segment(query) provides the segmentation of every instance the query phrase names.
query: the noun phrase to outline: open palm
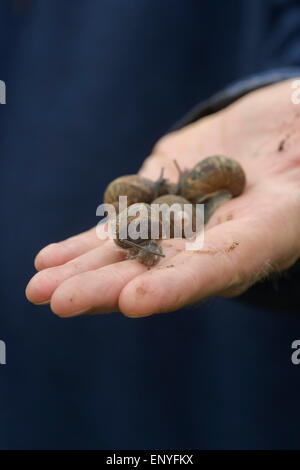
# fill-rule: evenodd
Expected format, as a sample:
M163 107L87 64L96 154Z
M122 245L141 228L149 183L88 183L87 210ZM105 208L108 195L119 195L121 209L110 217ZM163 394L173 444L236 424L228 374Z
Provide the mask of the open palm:
M26 292L28 299L36 304L51 303L52 310L60 316L66 317L87 313L105 313L120 311L128 316L136 317L175 310L211 295L236 296L270 271L287 269L300 257L300 132L300 108L291 102L291 83L288 81L251 93L217 114L210 116L165 137L154 148L153 153L145 162L140 173L151 179L157 179L163 165L167 177L175 181L177 176L173 161L177 160L181 167L191 168L200 160L213 154L224 154L239 161L246 173L247 181L245 192L239 197L227 202L216 211L206 227L204 246L200 251L184 251L184 240L166 240L161 243L165 256L150 272L145 266L134 260L125 260L123 250L117 248L112 240L99 241L95 228L57 244L49 245L40 252L35 261L38 272L29 283Z

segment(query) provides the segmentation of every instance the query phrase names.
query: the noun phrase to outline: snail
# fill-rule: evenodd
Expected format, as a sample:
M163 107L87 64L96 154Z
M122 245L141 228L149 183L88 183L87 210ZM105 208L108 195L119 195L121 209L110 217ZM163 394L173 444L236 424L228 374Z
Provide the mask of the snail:
M182 218L179 213L181 225L180 230L176 232L175 228L176 220L176 212L180 211L184 211L186 204L191 205L190 201L189 201L182 196L173 194L167 194L159 197L152 201L152 204L159 204L162 217L162 221L163 229L162 231L164 239L167 234L169 238L174 238L177 234L177 237L185 237L184 228L184 224L191 221L190 228L195 231L195 206L193 206L190 215L185 211L187 217L192 217L192 220ZM163 206L165 205L170 209L172 205L175 210L170 213L170 217L166 220L164 219ZM165 227L164 222L169 222L170 220L170 226L168 223Z
M161 246L159 244L159 239L155 240L155 241L151 239L151 234L153 214L149 205L145 203L134 204L135 207L136 215L127 215L128 211L130 214L130 207L122 213L117 216L115 244L122 248L127 250L127 259L136 259L140 262L146 265L148 269L158 263L159 259L165 256L162 252ZM158 236L161 237L162 230L161 225L161 220L158 216L157 221L157 226Z
M122 176L112 181L107 187L104 194L104 204L113 204L118 213L119 196L127 196L127 207L140 202L149 203L154 199L168 191L168 181L163 177L164 169L162 168L160 176L157 181L152 181L138 175L128 175Z
M240 164L234 160L224 156L217 155L208 157L201 161L191 170L181 170L176 160L174 162L179 172L179 178L178 182L175 186L175 193L181 195L195 204L205 203L205 224L217 208L225 202L239 195L243 192L246 182L245 174Z
M245 186L246 180L244 171L238 162L225 156L220 156L216 156L208 157L198 163L190 172L184 171L179 183L180 189L180 194L187 199L195 203L200 203L216 195L221 190L227 190L231 197L239 196L243 191Z

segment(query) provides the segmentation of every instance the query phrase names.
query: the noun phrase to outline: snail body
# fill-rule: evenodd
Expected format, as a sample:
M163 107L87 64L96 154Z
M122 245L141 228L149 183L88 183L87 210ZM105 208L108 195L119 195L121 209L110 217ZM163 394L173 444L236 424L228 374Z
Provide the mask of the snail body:
M148 269L153 266L157 264L162 257L164 257L163 252L162 254L162 249L158 242L153 240L149 240L139 244L139 247L132 247L127 253L127 259L135 259L141 263L147 266Z
M204 223L206 224L213 214L217 209L219 207L226 202L232 199L233 197L231 193L227 190L220 190L215 193L209 198L204 200Z
M213 196L220 190L226 190L234 197L238 196L243 192L246 181L245 174L242 168L238 162L227 157L218 155L216 156L209 157L201 161L188 173L184 177L180 185L180 192L183 197L195 203L200 203Z

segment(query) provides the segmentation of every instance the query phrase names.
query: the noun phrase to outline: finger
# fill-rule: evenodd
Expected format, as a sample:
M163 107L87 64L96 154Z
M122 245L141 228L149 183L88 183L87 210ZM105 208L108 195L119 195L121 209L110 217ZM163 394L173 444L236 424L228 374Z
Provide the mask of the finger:
M129 281L145 270L145 266L133 260L128 260L98 269L94 271L89 271L75 276L63 282L55 291L51 300L51 308L54 313L62 317L71 317L80 315L86 313L106 313L118 311L118 299L120 292L125 285Z
M122 260L126 255L126 251L118 248L111 239L99 247L94 249L62 265L44 269L36 274L29 283L26 289L26 295L28 300L36 304L44 304L49 302L52 295L56 288L64 281L71 277L84 272L94 270L110 264L112 264Z
M188 304L237 286L247 286L254 282L266 268L271 269L273 256L278 250L271 235L268 240L265 234L270 233L265 230L269 222L265 222L252 218L245 218L240 220L224 223L214 227L206 233L204 246L201 250L192 252L184 251L174 257L170 264L172 268L154 269L143 274L126 285L120 294L119 307L124 314L131 317L145 316L157 313L174 311Z
M147 267L136 260L126 260L95 270L76 275L61 283L55 291L51 299L51 307L54 312L60 316L65 317L70 317L85 313L106 313L118 311L118 301L119 295L125 285L135 277L147 271ZM166 256L159 265L167 264L169 259L180 249L166 243L164 250Z
M87 251L100 246L103 242L98 238L98 229L96 233L96 227L94 227L87 231L58 243L52 243L41 250L36 257L34 262L35 266L38 271L55 266L61 265L87 252ZM104 226L100 229L104 231Z

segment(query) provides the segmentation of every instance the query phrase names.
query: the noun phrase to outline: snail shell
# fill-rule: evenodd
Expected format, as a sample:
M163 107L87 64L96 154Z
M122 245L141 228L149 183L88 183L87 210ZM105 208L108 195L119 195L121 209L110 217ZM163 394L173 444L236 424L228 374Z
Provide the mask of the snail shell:
M127 175L119 177L111 182L106 189L104 195L104 204L113 204L117 210L120 195L121 196L127 196L127 206L140 202L149 203L154 199L167 191L167 182L163 177L163 168L160 176L157 181L152 181L138 175Z
M149 204L143 203L138 203L134 205L137 214L133 215L128 215L127 211L120 213L117 218L116 232L116 236L115 243L121 247L127 249L132 248L132 243L138 244L142 244L147 241L151 239L151 208ZM130 236L130 230L136 235L136 237ZM140 232L145 229L146 233L142 233ZM130 214L130 206L128 210Z
M165 204L170 207L174 204L176 204L180 210L184 211L184 205L191 204L188 200L181 196L172 194L167 194L157 198L153 200L152 204L159 204L160 206ZM175 237L175 228L176 218L173 210L170 214L170 229L169 233L171 239ZM193 208L192 213L192 229L195 230L195 208ZM184 237L184 219L180 219L182 220L181 225L181 237ZM162 221L163 231L163 235L166 235L164 229L164 219ZM161 218L163 219L163 213Z
M152 218L151 207L145 203L140 203L135 205L136 215L126 217L127 214L122 213L118 215L117 219L115 244L122 248L128 250L127 259L136 259L149 267L155 265L163 255L159 244L159 240L155 241L151 239ZM161 221L158 217L157 221L158 225L158 232L161 237L161 225ZM137 234L141 233L140 237L130 237L130 230L134 230L131 232ZM146 228L146 234L143 232L143 228Z
M245 186L246 180L245 174L242 168L238 162L225 156L220 156L215 156L209 157L201 161L186 175L181 184L181 191L182 196L191 201L196 203L200 203L211 196L219 190L227 190L233 197L238 196L243 192Z
M170 207L173 204L180 204L182 207L183 209L185 203L186 204L190 204L190 203L187 199L182 196L171 193L172 194L166 194L158 197L151 202L154 204L166 204Z

